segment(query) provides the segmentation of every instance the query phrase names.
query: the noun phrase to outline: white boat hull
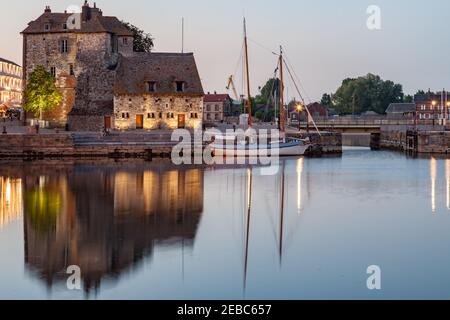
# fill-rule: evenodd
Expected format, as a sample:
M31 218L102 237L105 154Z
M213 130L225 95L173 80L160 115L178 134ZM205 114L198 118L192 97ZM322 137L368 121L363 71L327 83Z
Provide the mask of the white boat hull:
M307 144L299 142L295 142L291 143L286 143L277 145L251 146L227 146L227 147L220 145L212 145L212 149L215 156L238 157L248 157L271 156L300 156L304 155L307 150L311 147L311 144Z

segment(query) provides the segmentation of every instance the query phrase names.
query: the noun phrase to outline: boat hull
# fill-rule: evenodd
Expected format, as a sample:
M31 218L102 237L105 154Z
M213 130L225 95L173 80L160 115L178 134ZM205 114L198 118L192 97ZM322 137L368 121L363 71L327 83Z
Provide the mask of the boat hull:
M212 145L212 149L215 156L238 157L249 157L272 156L278 156L282 157L287 156L301 156L305 154L307 150L311 147L311 144L297 143L288 143L284 144L268 146L231 146L229 147Z

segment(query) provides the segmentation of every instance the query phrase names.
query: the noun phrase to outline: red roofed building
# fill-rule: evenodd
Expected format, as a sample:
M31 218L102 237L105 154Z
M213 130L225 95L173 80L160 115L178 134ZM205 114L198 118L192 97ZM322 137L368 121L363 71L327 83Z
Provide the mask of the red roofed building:
M232 104L233 102L231 98L228 94L219 94L215 93L213 94L207 93L204 98L204 122L206 123L223 122L227 117L231 115L232 111Z

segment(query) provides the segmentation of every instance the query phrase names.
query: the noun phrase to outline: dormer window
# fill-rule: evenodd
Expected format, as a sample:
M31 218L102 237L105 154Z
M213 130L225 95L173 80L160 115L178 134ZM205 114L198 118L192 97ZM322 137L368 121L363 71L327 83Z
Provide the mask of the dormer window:
M44 26L44 30L46 31L50 31L51 27L52 26L48 23L47 22Z
M63 23L63 30L67 30L68 28L67 23Z
M185 83L182 81L177 81L176 84L176 92L184 92Z
M147 91L150 92L156 92L156 82L154 81L150 81L148 82L147 83Z

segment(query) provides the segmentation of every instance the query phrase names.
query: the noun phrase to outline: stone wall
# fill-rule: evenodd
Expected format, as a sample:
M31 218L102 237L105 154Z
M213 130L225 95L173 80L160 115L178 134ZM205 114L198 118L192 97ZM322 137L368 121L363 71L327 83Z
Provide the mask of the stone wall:
M408 135L406 130L395 130L394 128L390 128L390 130L384 130L381 132L380 143L380 148L404 151L413 151L419 153L450 153L450 132L442 131L418 131L416 137L411 134Z
M44 119L56 126L63 127L68 121L69 115L87 115L100 116L113 114L113 97L114 71L119 55L112 52L112 37L107 33L51 33L35 35L26 35L24 39L25 46L24 53L26 79L37 66L42 65L50 72L52 67L56 68L56 86L61 89L63 96L62 104L56 110L44 114ZM68 53L61 53L60 45L61 40L68 40ZM100 123L88 122L95 125L88 130L95 130L103 124L103 117ZM127 54L132 46L132 42L127 47L121 46L120 50ZM71 64L73 67L74 75L69 74ZM76 128L72 126L73 130L81 130L81 128ZM71 124L78 123L75 119ZM97 121L100 117L94 117Z
M78 115L70 115L68 118L68 127L69 131L73 131L96 132L100 132L104 130L104 125L105 121L104 116L98 116L90 115L92 116Z
M126 95L116 96L114 100L114 127L119 130L123 130L136 129L136 115L143 115L143 129L149 130L158 129L178 129L178 118L181 114L185 116L185 128L190 129L202 129L203 107L203 97L188 95L163 95L147 94L145 95Z

